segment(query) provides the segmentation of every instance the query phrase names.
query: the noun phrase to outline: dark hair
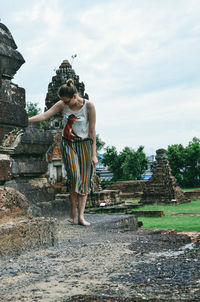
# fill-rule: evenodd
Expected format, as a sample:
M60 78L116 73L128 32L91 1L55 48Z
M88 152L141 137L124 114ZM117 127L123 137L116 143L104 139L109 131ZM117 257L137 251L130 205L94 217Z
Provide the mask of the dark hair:
M77 94L77 90L72 79L68 79L66 82L66 84L64 84L59 88L58 93L59 97L63 97L65 96L71 98L72 98L74 94Z

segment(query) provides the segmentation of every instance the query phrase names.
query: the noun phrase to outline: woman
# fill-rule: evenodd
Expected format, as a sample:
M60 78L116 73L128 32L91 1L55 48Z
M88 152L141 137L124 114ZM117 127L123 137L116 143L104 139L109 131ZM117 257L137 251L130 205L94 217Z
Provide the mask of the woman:
M63 159L67 173L70 189L70 194L71 208L70 215L68 219L69 222L74 223L76 218L76 205L78 201L78 223L84 226L89 226L90 224L84 217L84 213L87 197L90 190L92 171L95 167L97 163L96 150L96 133L95 129L96 119L96 113L94 104L82 98L78 95L77 90L73 83L73 79L69 79L66 83L60 87L58 93L60 100L47 111L43 113L30 118L29 117L29 122L38 122L46 120L61 111L63 114L63 122L64 126L62 134L61 149Z

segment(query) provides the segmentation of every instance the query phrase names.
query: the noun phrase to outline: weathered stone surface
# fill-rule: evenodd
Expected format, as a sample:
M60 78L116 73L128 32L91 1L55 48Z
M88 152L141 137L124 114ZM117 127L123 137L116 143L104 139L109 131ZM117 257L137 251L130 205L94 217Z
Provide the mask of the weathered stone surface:
M47 202L40 202L35 206L37 207L32 207L33 216L52 217L69 217L71 202L70 203L69 199L57 199Z
M36 158L32 157L31 161L27 158L17 158L13 159L12 166L12 175L15 177L20 175L21 176L34 176L34 178L37 174L39 176L47 171L48 167L48 165L46 161L39 158Z
M5 78L9 78L9 79L13 78L13 77L17 71L25 61L21 54L17 51L17 47L13 38L10 32L6 26L4 24L0 23L0 56L2 67L2 76Z
M49 246L54 246L57 240L56 237L56 220L48 218L37 218L32 219L27 219L18 221L6 224L0 224L0 257L5 257L18 255L25 251L36 249Z
M19 127L11 125L4 124L0 124L0 151L2 148L2 144L5 136L15 129L15 131L20 131L21 129L21 127Z
M28 123L28 117L25 108L25 91L24 89L19 87L15 84L7 80L2 79L1 81L0 94L0 145L2 145L3 140L4 136L15 129L19 130L20 129L25 127Z
M132 210L132 214L133 214L138 217L158 217L165 216L163 211L155 210L156 211L152 210L153 211L149 210L137 211L139 210L133 212Z
M12 153L16 154L14 155L20 154L33 155L44 154L47 150L51 144L53 140L53 137L50 131L43 131L39 129L34 127L33 127L31 123L30 126L24 130L19 130L21 131L14 130L7 135L4 139L2 145L6 148L5 151Z
M193 190L184 192L184 194L187 198L192 199L199 199L200 197L200 189L195 189L197 190Z
M14 188L6 187L1 187L0 185L0 223L4 223L18 217L28 217L32 214L31 213L29 209L29 203L25 196Z
M11 179L11 171L12 173L11 168L12 170L11 165L11 160L9 155L4 154L0 154L0 183L3 182L4 182Z
M23 88L21 88L14 84L6 80L2 80L1 92L0 105L0 132L3 131L5 136L9 131L14 129L16 126L19 127L23 127L27 126L28 122L28 117L25 108L25 92ZM4 125L8 125L13 126L8 128L7 133L6 131L6 127L3 127L3 130L1 130L2 126L6 126ZM0 135L1 141L3 135Z
M0 300L5 302L14 301L39 301L98 302L129 302L142 301L158 302L199 301L200 258L199 260L200 247L198 243L193 244L188 236L180 234L173 234L175 230L153 230L125 231L112 222L121 219L121 215L86 215L86 219L92 223L88 229L78 225L71 225L66 219L59 220L58 229L58 245L54 248L48 248L41 250L31 251L17 257L0 261L0 273L1 277L0 292Z
M147 181L145 180L137 180L135 181L118 181L111 185L112 186L107 187L108 191L109 189L114 190L119 190L122 192L122 196L123 198L136 197L140 196L143 191L145 187L145 185Z
M7 186L16 189L23 194L24 194L29 201L31 205L36 204L40 202L55 200L55 191L53 187L49 181L45 178L35 178L31 179L25 178L21 178L19 179L14 179L9 181L5 183L6 185Z
M101 180L99 176L95 173L93 174L92 183L92 191L94 192L98 192L102 191Z
M156 157L156 162L154 166L153 173L152 177L146 182L141 200L141 203L145 204L158 203L179 203L188 202L189 200L187 199L179 186L177 186L175 177L172 175L168 160L167 161L166 149L160 149L156 151L157 156Z
M12 104L17 105L21 108L23 114L25 115L26 111L25 110L26 105L25 98L25 89L12 82L8 80L4 80L3 78L2 83L2 98L5 103L7 103L7 106ZM9 123L10 125L12 122L12 120L10 120ZM26 113L26 117L27 119L27 115Z
M116 190L103 190L99 192L92 192L92 193L88 195L87 203L92 206L99 206L101 202L102 203L107 203L107 204L115 202L121 202L120 191Z
M8 106L8 103L3 101L1 101L0 104L0 124L11 124L11 125L24 127L27 126L27 116L26 111L21 108L17 105L13 103Z

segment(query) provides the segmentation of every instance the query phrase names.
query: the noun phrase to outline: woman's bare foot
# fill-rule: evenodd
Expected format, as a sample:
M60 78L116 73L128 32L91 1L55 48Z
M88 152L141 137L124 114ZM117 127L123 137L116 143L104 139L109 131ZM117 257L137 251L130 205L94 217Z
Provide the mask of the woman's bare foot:
M84 226L90 226L90 223L83 219L81 220L79 220L78 224Z
M76 223L75 222L75 218L68 217L67 221L68 219L68 223L69 222L72 224Z

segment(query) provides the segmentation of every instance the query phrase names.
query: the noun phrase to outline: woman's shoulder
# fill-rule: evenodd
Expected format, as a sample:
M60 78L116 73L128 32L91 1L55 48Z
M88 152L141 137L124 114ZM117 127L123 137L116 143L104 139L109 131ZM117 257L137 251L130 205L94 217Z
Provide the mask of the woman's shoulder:
M94 103L90 101L87 100L86 105L88 110L91 110L95 108Z

